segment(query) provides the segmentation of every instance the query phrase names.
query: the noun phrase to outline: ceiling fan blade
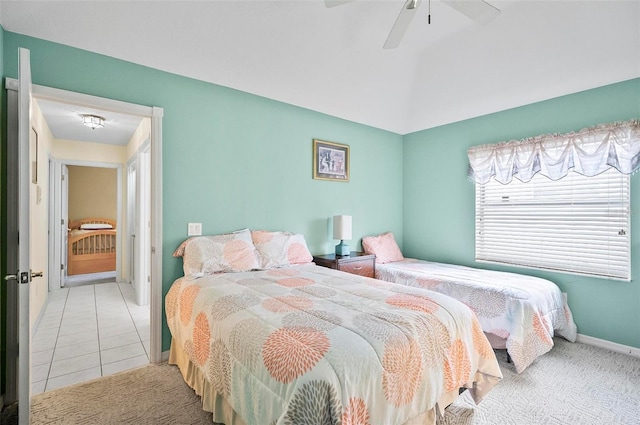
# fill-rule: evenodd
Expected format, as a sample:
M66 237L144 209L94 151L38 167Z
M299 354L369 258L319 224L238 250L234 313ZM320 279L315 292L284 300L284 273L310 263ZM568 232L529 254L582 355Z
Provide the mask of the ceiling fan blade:
M442 2L453 8L478 23L485 24L496 18L500 14L500 10L494 6L483 0L442 0Z
M416 13L417 7L422 0L407 0L403 6L383 46L384 49L392 49L398 47Z
M353 0L325 0L325 7L330 8L342 5L348 3L355 1Z

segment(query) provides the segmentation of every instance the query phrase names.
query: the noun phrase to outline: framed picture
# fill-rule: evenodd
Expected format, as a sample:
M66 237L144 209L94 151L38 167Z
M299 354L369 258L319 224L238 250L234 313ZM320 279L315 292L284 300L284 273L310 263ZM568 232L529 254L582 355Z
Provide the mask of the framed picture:
M32 155L33 160L31 161L32 167L31 176L33 185L38 183L38 135L35 129L32 126L30 136L30 142L31 146L30 148Z
M313 179L340 181L348 182L350 169L349 158L349 146L342 144L313 139Z

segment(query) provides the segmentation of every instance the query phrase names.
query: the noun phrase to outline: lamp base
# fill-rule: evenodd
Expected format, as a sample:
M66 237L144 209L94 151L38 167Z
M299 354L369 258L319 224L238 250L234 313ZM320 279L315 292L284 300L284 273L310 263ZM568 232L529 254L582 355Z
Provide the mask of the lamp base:
M342 239L340 243L341 244L336 245L335 250L335 254L341 256L349 256L350 254L350 248Z

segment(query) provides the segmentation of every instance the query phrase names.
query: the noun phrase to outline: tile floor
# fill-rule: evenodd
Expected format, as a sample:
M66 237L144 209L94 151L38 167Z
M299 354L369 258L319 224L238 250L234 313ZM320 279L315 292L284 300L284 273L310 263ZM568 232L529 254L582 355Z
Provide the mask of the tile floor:
M124 370L142 366L149 363L150 315L149 306L138 306L135 301L135 292L130 284L110 282L72 287L68 287L49 293L49 300L38 327L33 336L31 370L32 394L37 394L42 392L112 374Z

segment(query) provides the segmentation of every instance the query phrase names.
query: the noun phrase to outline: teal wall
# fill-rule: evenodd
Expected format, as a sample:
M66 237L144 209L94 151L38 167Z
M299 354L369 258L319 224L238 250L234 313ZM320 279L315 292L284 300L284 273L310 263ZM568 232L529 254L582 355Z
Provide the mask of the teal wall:
M635 347L640 347L640 194L640 174L632 175L632 234L632 283L584 277L567 274L540 272L527 269L502 267L474 263L475 203L475 187L467 179L468 160L465 152L471 146L522 138L550 133L564 133L604 123L640 118L640 78L456 123L414 133L404 136L403 187L403 204L404 252L406 256L465 265L511 271L548 278L556 283L568 296L568 300L576 321L579 333Z
M353 247L357 246L362 236L389 230L402 235L402 136L227 88L187 78L62 45L7 32L4 36L4 75L15 78L17 73L17 48L30 48L33 80L36 84L135 103L163 108L163 283L164 294L182 271L182 261L171 256L174 249L185 239L188 222L202 222L205 235L247 228L285 230L304 234L312 253L330 253L336 243L328 232L328 219L335 214L353 215ZM349 183L312 180L312 138L349 144L351 153L351 179ZM163 351L169 348L170 336L165 322L163 328Z

